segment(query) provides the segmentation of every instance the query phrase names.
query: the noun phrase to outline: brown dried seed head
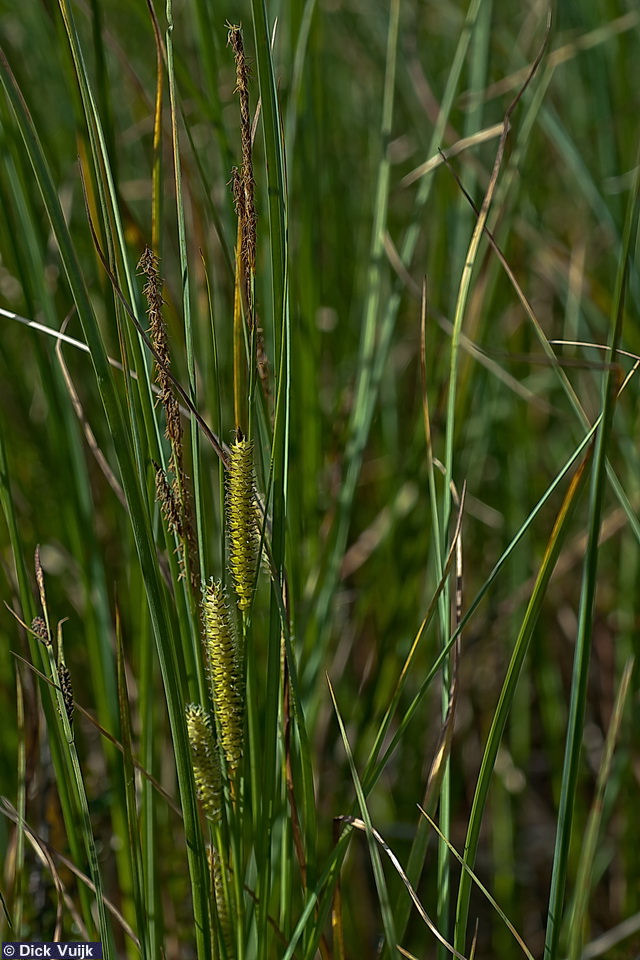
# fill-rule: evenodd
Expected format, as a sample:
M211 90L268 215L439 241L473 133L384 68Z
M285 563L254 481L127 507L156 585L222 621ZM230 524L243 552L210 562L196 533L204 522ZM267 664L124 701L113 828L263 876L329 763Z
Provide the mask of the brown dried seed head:
M61 663L58 668L59 680L66 712L70 725L73 725L74 707L73 688L70 673L65 663Z
M168 481L165 471L154 461L156 491L156 499L159 503L166 522L171 532L182 537L182 523L181 512L172 486Z
M197 591L199 584L197 546L194 533L193 514L184 466L183 449L183 433L179 401L174 392L171 371L171 361L166 326L162 312L163 303L162 292L163 282L158 269L158 257L148 246L140 258L138 269L147 277L143 292L148 304L149 333L156 357L156 380L160 389L159 398L164 410L166 426L165 434L171 445L170 468L175 477L173 485L156 464L156 495L171 531L183 541L182 563L186 568L187 556L193 590Z
M232 167L230 183L234 206L236 214L240 220L244 215L244 189L240 172L236 166Z
M147 312L149 320L149 332L152 343L162 363L158 364L157 377L160 386L163 387L166 376L162 364L169 365L170 361L165 323L162 314L163 301L162 292L163 282L158 269L158 258L154 252L147 247L139 261L138 267L140 271L146 278L143 294L147 302Z
M234 52L236 68L236 88L239 98L241 129L242 162L239 177L234 179L234 198L236 198L236 209L241 225L241 255L244 262L249 325L254 325L251 278L255 271L256 233L255 186L253 172L252 143L252 127L249 104L249 72L243 44L241 27L230 24L228 38ZM242 202L238 203L238 192L242 193ZM236 186L235 179L239 180L239 192Z
M156 354L156 379L160 389L160 400L165 410L167 425L167 435L173 446L181 444L182 432L178 400L174 396L169 370L171 363L166 327L162 312L163 303L162 290L163 282L158 269L158 259L155 253L147 247L139 261L138 268L147 278L143 290L148 306L149 330L150 338Z
M42 617L38 616L31 621L31 630L38 639L47 646L51 646L51 641L45 620Z
M36 581L38 586L41 603L43 609L46 614L46 598L44 580L44 575L40 557L40 547L38 544L35 550L34 561Z

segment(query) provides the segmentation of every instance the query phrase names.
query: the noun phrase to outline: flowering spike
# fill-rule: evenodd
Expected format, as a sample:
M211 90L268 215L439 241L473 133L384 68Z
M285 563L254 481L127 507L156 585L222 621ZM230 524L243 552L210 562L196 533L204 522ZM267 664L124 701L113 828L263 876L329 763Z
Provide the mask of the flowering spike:
M192 753L192 763L197 792L207 818L219 821L221 809L221 776L211 720L209 715L199 704L189 704L186 708L187 731Z
M256 572L258 545L258 531L255 505L255 481L253 465L253 444L238 431L238 437L232 445L227 482L227 516L230 552L230 566L240 610L246 610L250 607Z
M222 584L213 581L205 588L203 604L204 645L212 699L214 704L218 732L231 779L242 757L244 697L241 663Z
M208 845L207 851L217 914L228 958L233 957L233 937L230 917L225 896L225 878L222 871L226 871L217 850L213 845Z

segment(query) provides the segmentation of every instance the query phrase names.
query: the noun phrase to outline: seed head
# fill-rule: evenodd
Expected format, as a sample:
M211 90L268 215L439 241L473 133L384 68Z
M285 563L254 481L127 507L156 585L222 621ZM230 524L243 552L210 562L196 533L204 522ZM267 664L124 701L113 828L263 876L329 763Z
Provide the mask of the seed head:
M231 447L229 468L227 478L227 516L230 553L230 566L240 609L245 610L250 607L256 573L257 556L259 543L255 495L255 478L253 466L253 444L238 431L238 437Z
M70 726L73 726L74 707L73 688L70 673L65 663L61 663L58 667L58 672L65 709Z
M166 474L162 467L154 461L156 493L156 499L160 506L169 530L177 536L181 537L183 532L181 512L173 487L169 482Z
M172 445L173 450L178 449L181 455L182 433L179 404L174 394L170 374L171 361L166 326L162 311L163 303L162 288L163 282L158 269L158 256L147 246L139 261L138 270L147 278L142 292L147 302L149 323L149 335L156 354L156 377L160 392L160 400L165 411L166 423L166 435Z
M207 848L207 853L218 918L226 950L227 957L231 958L233 954L233 941L231 923L224 890L226 878L223 874L224 867L218 852L214 846L210 844Z
M205 655L209 678L212 699L214 704L217 728L231 779L242 757L244 697L241 662L222 585L219 581L210 583L205 589L203 601L203 624Z
M241 250L248 285L249 321L252 326L253 320L250 299L250 279L255 269L256 231L256 217L254 193L255 189L253 174L252 141L252 125L249 107L249 73L244 48L241 27L234 25L229 25L228 41L233 48L236 67L236 90L239 96L241 125L242 165L239 174L240 191L242 195L242 200L239 206L238 214L241 220L242 231Z
M192 763L197 792L206 816L212 820L219 820L221 808L221 775L210 715L199 704L189 704L186 708L187 731L192 753Z
M37 616L32 620L31 629L34 634L41 642L47 646L51 646L51 640L44 618Z

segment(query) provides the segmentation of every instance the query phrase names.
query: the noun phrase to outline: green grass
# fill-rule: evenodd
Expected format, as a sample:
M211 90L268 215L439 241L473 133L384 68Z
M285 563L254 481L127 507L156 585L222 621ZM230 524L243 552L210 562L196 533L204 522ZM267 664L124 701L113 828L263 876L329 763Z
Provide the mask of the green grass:
M132 4L120 0L0 2L0 556L2 564L0 679L6 721L0 751L1 935L6 939L103 939L106 957L254 960L366 957L535 957L632 956L640 923L640 838L636 810L638 584L640 540L635 357L640 351L640 277L637 269L640 15L617 4L559 4L549 27L545 9L481 0L459 3L272 2ZM244 486L226 492L231 446L241 433L252 441L256 493L242 508L247 540L261 555L238 587L238 557L249 556L226 533ZM212 579L224 583L231 621L205 651L200 590ZM160 257L163 341L136 268L147 245ZM184 711L193 702L211 715L212 747L203 733L195 779ZM245 111L228 28L240 22L248 66L249 118ZM29 629L43 615L54 643L48 649ZM65 709L65 662L76 706L72 725ZM33 558L39 544L46 602Z

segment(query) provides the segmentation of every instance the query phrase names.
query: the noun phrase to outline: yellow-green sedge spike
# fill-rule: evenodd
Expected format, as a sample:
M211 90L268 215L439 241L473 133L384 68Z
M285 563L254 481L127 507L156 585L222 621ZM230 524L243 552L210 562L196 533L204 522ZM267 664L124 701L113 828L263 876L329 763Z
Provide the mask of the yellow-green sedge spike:
M234 774L242 757L244 696L241 660L230 617L223 586L219 581L212 582L205 589L203 603L204 644L212 699L214 704L218 735L224 754L230 778Z
M190 704L185 708L188 737L192 754L192 764L197 792L206 816L213 821L219 821L221 813L221 776L212 723L209 715L199 704Z
M210 845L207 849L213 892L215 898L217 915L228 958L233 958L233 936L230 916L225 895L225 878L223 874L224 867L218 852L214 846Z
M257 556L259 544L255 497L255 479L253 463L253 443L238 431L238 435L230 450L230 460L227 481L227 518L229 542L230 567L240 610L245 611L250 607L256 572Z

